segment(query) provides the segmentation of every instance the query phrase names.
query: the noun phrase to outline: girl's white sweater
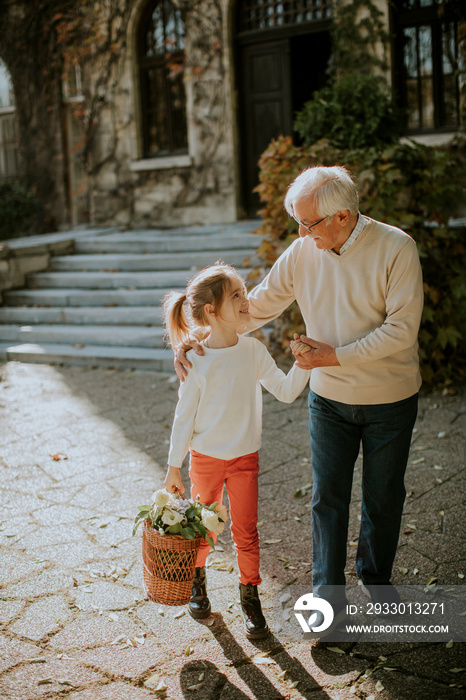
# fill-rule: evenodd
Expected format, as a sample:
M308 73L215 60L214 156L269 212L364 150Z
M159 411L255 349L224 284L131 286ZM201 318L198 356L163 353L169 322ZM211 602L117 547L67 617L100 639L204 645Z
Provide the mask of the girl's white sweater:
M419 368L417 338L423 306L423 289L421 268L415 241L399 229L370 219L359 237L342 255L318 249L309 237L298 239L281 255L263 282L249 294L252 321L249 329L256 328L277 317L296 299L305 322L307 337L333 345L341 366L312 369L310 385L312 390L322 397L352 405L390 403L407 398L417 392L421 383Z
M187 354L192 366L185 381L180 385L179 394L172 431L168 462L173 467L180 467L189 447L202 454L220 459L229 460L257 451L261 445L262 413L261 384L279 400L290 403L296 399L309 381L310 372L294 365L287 375L279 369L263 344L255 338L240 336L236 345L219 349L204 348L205 356L198 356L191 350Z

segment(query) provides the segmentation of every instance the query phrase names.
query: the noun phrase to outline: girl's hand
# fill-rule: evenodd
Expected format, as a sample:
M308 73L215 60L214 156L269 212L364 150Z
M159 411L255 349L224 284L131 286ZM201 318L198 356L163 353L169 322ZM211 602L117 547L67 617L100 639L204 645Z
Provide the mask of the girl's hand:
M308 351L304 353L300 353L296 358L296 365L302 369L312 369L318 367L323 367L340 366L335 350L332 346L301 335L300 340L307 346Z
M184 494L185 490L181 480L180 473L179 469L171 466L168 466L166 477L164 483L166 490L171 493L177 490Z
M294 339L290 343L291 350L295 358L299 354L304 354L310 351L312 347L300 341L298 334L294 333Z

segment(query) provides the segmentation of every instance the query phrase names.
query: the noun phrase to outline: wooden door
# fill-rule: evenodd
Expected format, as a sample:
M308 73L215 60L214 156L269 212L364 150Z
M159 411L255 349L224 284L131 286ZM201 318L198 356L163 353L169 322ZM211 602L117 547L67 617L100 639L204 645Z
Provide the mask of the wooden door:
M271 139L283 134L292 134L292 118L289 39L241 47L240 55L242 82L241 86L242 100L242 129L243 135L241 149L246 149L242 152L245 207L249 215L254 215L260 206L258 195L252 192L258 181L258 168L257 161Z

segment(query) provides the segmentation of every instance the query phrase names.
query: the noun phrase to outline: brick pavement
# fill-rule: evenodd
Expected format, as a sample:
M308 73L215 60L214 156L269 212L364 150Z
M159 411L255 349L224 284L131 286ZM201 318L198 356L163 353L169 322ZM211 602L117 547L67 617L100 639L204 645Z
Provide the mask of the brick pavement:
M275 637L251 644L242 633L233 548L227 533L207 572L214 615L203 623L195 622L179 608L165 608L145 599L141 583L141 538L131 538L132 521L137 508L162 483L177 386L171 375L101 369L40 366L14 363L0 365L0 697L5 699L68 698L72 700L128 700L163 697L175 700L218 700L308 698L314 700L375 697L379 700L465 698L465 644L339 643L340 653L311 642L282 643ZM420 583L434 575L442 585L466 583L466 538L464 527L466 422L464 390L458 386L452 393L423 394L406 481L408 497L393 579L395 583ZM261 470L262 601L268 620L273 623L273 595L277 588L295 579L306 585L310 580L309 490L310 474L305 393L291 406L285 406L266 395ZM348 551L348 581L354 583L354 545L358 530L359 486L355 481ZM396 672L383 669L383 663L398 667ZM293 498L298 488L304 489L302 498Z

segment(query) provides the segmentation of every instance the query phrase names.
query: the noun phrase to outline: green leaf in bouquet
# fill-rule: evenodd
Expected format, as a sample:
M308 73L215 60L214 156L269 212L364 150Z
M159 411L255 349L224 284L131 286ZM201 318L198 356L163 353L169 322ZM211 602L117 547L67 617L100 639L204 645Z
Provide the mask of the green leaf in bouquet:
M151 505L141 505L143 506L138 506L138 510L141 512L147 512L151 511L152 507Z
M140 513L135 518L135 524L132 531L132 536L134 536L139 526L146 518L146 514Z
M206 534L204 537L204 538L210 545L213 549L215 546L215 544L213 540L210 536Z
M173 525L172 525L167 528L167 532L171 534L181 534L182 528L183 527L179 524L181 523L177 523Z
M183 537L187 539L194 540L195 538L195 532L190 528L182 528L180 533Z
M198 512L198 507L196 504L192 504L186 511L185 516L189 519L196 517L196 516Z
M206 536L208 532L204 525L203 524L199 522L192 525L195 530L204 538L206 538Z

